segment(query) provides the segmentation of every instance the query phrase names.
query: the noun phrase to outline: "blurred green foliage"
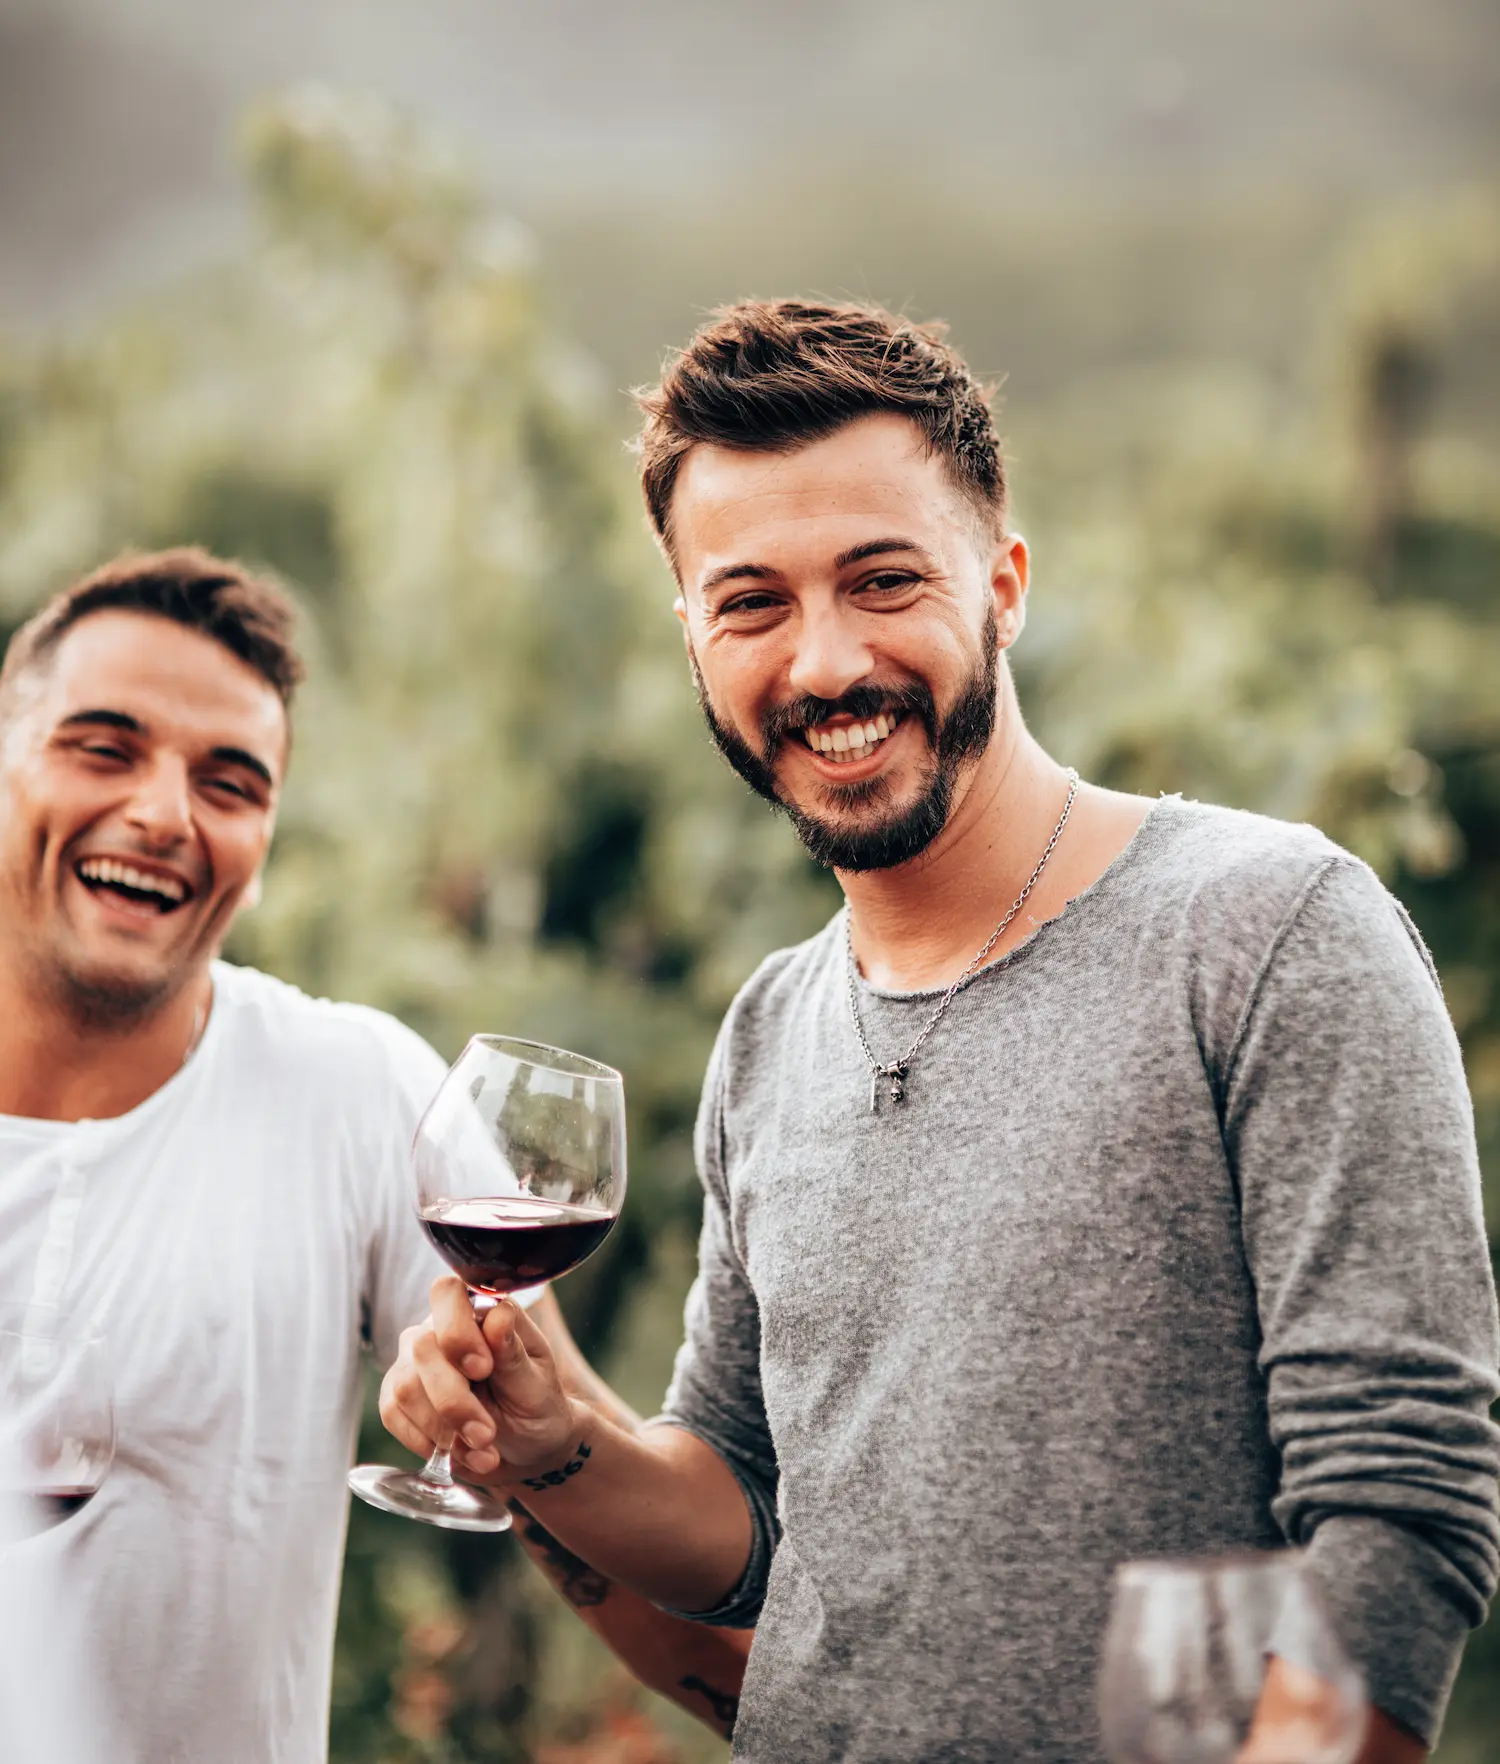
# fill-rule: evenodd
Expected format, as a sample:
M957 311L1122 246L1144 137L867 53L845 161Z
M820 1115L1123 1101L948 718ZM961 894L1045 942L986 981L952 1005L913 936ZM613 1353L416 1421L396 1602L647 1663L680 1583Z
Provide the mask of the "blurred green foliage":
M699 730L663 568L650 550L598 370L550 321L528 236L490 213L461 169L380 104L306 93L266 103L246 120L244 149L259 222L253 248L77 335L0 353L0 617L12 625L59 583L123 546L195 540L280 572L304 605L312 669L265 903L237 930L233 953L320 991L395 1010L451 1055L477 1025L562 1042L622 1067L630 1101L632 1199L611 1244L562 1289L580 1337L640 1407L655 1403L670 1359L699 1210L688 1132L717 1015L762 953L817 928L837 899L782 826L723 773ZM1488 1227L1500 1239L1500 449L1433 419L1432 385L1463 372L1500 314L1500 205L1482 193L1362 221L1324 251L1302 369L1290 386L1232 363L1089 375L1020 419L1019 508L1037 559L1030 629L1016 657L1024 704L1050 749L1104 783L1202 796L1315 822L1371 860L1409 904L1436 952L1469 1064L1488 1178ZM723 1756L655 1704L660 1739L631 1712L638 1699L508 1546L438 1533L354 1511L335 1680L334 1758L369 1763ZM1471 1649L1441 1759L1476 1764L1500 1722L1500 1647L1493 1624Z

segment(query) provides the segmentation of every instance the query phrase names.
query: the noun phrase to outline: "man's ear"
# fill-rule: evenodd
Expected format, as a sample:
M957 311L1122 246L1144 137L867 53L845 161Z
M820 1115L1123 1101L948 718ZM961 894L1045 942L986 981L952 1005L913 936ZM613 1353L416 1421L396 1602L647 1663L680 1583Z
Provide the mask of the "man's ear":
M993 596L999 646L1003 651L1016 642L1024 628L1027 596L1029 585L1029 548L1023 536L1015 532L1006 534L997 544L991 556L990 583Z

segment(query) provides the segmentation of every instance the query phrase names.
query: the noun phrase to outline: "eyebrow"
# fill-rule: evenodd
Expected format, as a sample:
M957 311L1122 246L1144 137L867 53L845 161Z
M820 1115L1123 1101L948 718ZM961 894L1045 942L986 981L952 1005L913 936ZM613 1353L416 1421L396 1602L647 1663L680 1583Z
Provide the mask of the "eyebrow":
M776 578L778 572L769 566L746 562L723 566L710 572L700 586L700 592L706 593L727 582L735 580L763 580Z
M887 536L863 542L839 553L834 560L834 566L838 571L874 556L890 554L914 554L925 558L928 554L923 547L911 540L895 536ZM750 562L742 562L724 566L709 573L700 586L700 592L704 594L730 580L766 580L775 578L781 573L771 566Z
M148 734L147 726L138 719L126 713L101 708L77 711L62 719L58 727L102 726L140 735ZM233 745L220 745L212 749L209 757L220 762L240 766L260 778L266 785L275 788L274 775L266 763L247 750Z
M835 567L841 570L853 564L878 555L893 553L915 554L926 557L925 549L913 541L904 538L891 536L868 541L841 552L835 559Z
M267 765L247 750L232 746L218 746L211 750L211 757L224 763L239 765L258 776L267 786L274 787L275 781L273 774Z
M137 719L125 713L104 709L89 709L70 714L61 721L58 727L68 727L84 725L102 725L141 734L145 733L145 726Z

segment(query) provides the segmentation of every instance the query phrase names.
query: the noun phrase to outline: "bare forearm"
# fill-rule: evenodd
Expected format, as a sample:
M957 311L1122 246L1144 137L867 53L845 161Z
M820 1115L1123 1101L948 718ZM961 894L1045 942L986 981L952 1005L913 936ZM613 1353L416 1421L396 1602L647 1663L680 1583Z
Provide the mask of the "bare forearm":
M726 1739L731 1734L752 1631L713 1628L667 1614L637 1593L606 1576L560 1543L520 1501L509 1503L517 1524L514 1534L528 1556L585 1625L597 1634L641 1683L673 1700ZM575 1343L550 1290L533 1306L531 1314L549 1341L565 1388L627 1431L639 1432L641 1419L593 1370Z
M685 1611L710 1610L724 1600L743 1574L752 1543L750 1512L738 1484L718 1454L694 1437L670 1426L628 1431L592 1405L574 1398L575 1444L554 1465L505 1480L502 1485L571 1554L655 1604Z
M536 1565L583 1622L603 1640L641 1683L673 1700L726 1738L731 1733L752 1632L710 1628L663 1612L636 1593L606 1577L563 1546L524 1506L513 1500L510 1508L516 1520L515 1536Z

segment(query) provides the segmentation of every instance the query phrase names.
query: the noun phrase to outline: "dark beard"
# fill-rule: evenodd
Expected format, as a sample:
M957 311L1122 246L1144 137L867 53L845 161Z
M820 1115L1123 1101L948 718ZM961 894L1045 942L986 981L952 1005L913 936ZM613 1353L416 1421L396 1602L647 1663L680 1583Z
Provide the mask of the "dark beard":
M762 755L719 719L708 698L696 657L690 654L694 683L712 740L729 764L757 793L788 816L810 855L822 866L853 872L880 870L904 864L927 849L949 821L955 786L965 765L985 752L994 734L998 685L998 629L992 607L982 633L981 659L941 724L929 689L919 682L895 686L859 685L832 702L807 695L766 711L761 721ZM864 722L884 712L921 720L933 758L916 800L908 807L851 827L832 824L786 800L780 793L772 763L784 740L842 713ZM849 811L880 810L889 800L890 786L880 777L827 789L832 802Z

